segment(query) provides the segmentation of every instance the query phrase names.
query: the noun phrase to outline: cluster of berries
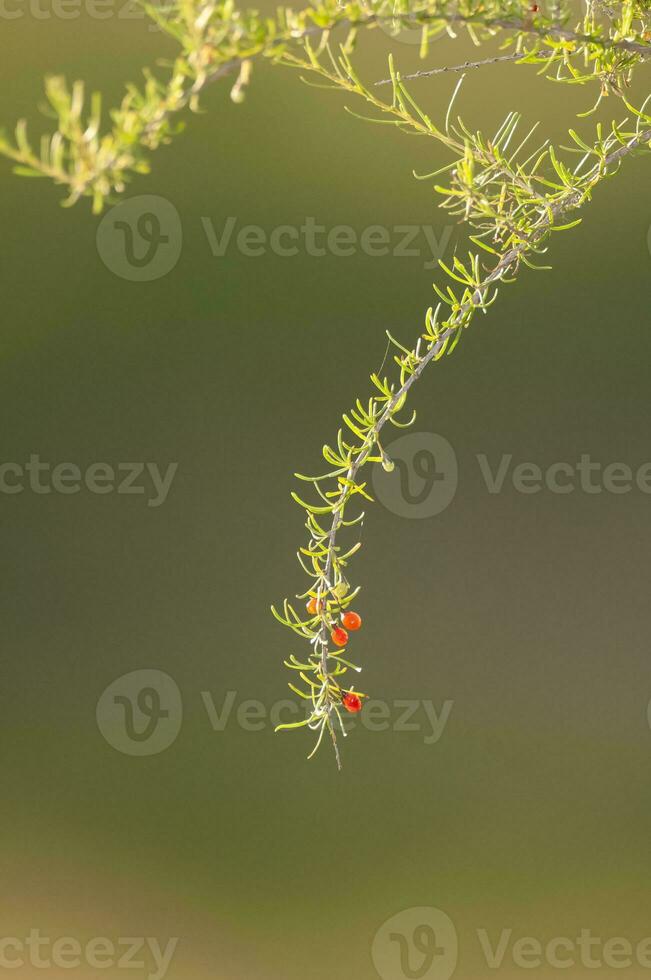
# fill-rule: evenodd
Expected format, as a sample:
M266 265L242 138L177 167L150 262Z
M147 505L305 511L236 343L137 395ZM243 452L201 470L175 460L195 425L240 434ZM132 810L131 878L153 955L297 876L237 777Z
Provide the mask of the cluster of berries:
M362 624L361 617L355 612L350 611L345 613L342 617L342 626L335 627L331 634L332 642L339 647L344 647L348 641L349 637L349 631L354 631L359 630Z
M334 627L330 635L334 645L341 648L345 647L349 638L349 633L359 630L362 625L361 615L353 611L347 611L341 617L342 625ZM342 703L346 710L352 713L358 713L362 707L362 702L359 696L352 691L344 694L342 698ZM311 597L307 604L307 611L311 616L316 616L320 610L316 597ZM323 609L323 599L320 605Z

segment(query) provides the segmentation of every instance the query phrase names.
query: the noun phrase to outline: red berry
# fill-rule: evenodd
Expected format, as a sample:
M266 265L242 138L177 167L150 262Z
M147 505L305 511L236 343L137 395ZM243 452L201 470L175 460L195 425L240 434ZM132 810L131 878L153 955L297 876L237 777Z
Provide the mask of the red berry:
M342 702L347 711L351 713L355 713L360 711L362 707L361 699L354 693L351 692L344 695Z
M339 627L335 627L331 634L331 638L333 642L336 646L341 647L345 646L348 640L348 634L345 629Z
M317 605L317 601L316 597L311 597L307 604L307 611L309 615L315 616L318 610Z
M344 614L342 618L342 622L346 629L353 631L360 629L362 622L361 617L356 612L350 611Z

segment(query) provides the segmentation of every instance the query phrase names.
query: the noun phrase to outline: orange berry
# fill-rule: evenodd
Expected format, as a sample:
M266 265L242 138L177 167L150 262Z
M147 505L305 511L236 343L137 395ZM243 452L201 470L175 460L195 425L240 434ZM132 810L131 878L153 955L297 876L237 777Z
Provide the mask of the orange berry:
M361 617L356 612L350 611L344 614L342 618L342 623L347 630L354 631L360 629L362 622Z
M362 707L362 703L360 698L355 694L351 692L345 694L342 700L343 706L351 713L356 713L360 711Z
M332 641L336 646L340 647L344 647L348 640L348 634L345 629L339 627L335 627L331 634Z
M311 597L307 604L307 611L311 616L315 616L318 610L316 597Z

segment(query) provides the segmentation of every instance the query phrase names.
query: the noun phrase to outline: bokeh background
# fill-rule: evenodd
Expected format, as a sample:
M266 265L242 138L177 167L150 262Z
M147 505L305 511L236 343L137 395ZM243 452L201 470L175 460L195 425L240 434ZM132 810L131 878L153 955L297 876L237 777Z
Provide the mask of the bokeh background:
M366 623L355 644L368 692L392 705L402 698L454 703L437 744L424 744L424 732L356 731L344 744L344 771L338 774L328 746L308 764L309 735L244 730L232 715L223 732L212 729L204 699L260 700L267 708L287 695L282 657L299 649L269 615L269 604L304 588L294 553L303 536L301 512L289 499L293 471L318 468L320 447L385 355L385 329L411 342L434 295L424 257L345 257L212 255L201 219L210 218L219 233L227 216L268 229L312 217L327 226L428 224L441 235L448 222L429 183L412 179L447 162L440 147L350 118L341 95L304 87L290 70L258 65L245 105L231 103L228 85L211 89L183 136L156 154L152 176L135 180L128 193L161 195L181 216L184 244L176 267L154 282L132 282L115 275L100 258L88 202L62 211L59 191L44 181L18 180L0 163L3 300L0 394L2 461L23 464L32 453L51 463L178 462L166 503L148 508L146 495L3 493L2 672L2 937L144 937L179 938L169 980L296 980L377 976L370 950L380 925L403 909L429 905L445 911L457 929L461 980L522 975L508 951L498 971L481 954L477 929L547 940L588 929L603 939L649 937L649 809L651 805L649 494L518 494L511 485L491 496L479 474L476 455L548 464L590 453L594 461L638 466L650 460L648 363L651 200L647 158L627 162L619 177L601 186L580 227L553 240L552 273L524 273L465 337L453 356L427 373L414 395L419 430L444 434L459 458L459 488L453 503L437 517L410 521L378 505L370 509L353 575L365 587L357 605ZM140 18L58 17L44 1L3 22L0 119L7 125L26 115L38 132L43 75L54 71L85 79L115 104L126 82L173 49ZM95 722L98 699L114 680L141 668L166 672L183 698L183 728L165 752L134 758L108 744ZM495 65L467 78L458 106L468 124L491 132L509 108L559 136L595 93L545 82L530 68ZM389 39L377 31L364 39L358 63L370 79L385 76ZM428 110L443 114L456 79L444 76L414 84ZM13 976L124 976L127 968L40 969L27 962ZM445 41L432 50L430 63L456 64L471 54L466 44ZM416 67L417 47L397 41L400 68ZM560 971L544 964L529 973L547 979ZM638 963L622 972L633 979L649 973ZM604 974L577 963L571 976Z

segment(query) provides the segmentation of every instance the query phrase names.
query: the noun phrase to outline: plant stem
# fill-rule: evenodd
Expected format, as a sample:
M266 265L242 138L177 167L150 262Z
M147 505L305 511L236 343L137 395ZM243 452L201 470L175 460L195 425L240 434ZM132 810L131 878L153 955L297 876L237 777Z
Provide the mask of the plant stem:
M481 304L488 288L502 277L517 262L523 253L533 248L542 240L559 218L582 204L589 190L603 177L605 171L642 145L651 141L651 128L643 131L605 157L586 190L573 190L553 204L548 211L547 220L538 227L532 238L515 245L504 254L477 288L471 299L461 306L450 325L421 358L414 370L390 399L346 473L346 480L356 482L357 474L368 458L377 442L380 431L389 420L395 409L421 375L428 364L438 356L465 315L471 308ZM346 500L345 488L335 504L328 539L328 553L324 574L325 580L329 582L333 569L337 537L343 518L343 506ZM321 633L322 648L321 655L321 667L325 685L329 683L331 677L327 661L327 628L324 622ZM327 717L327 722L333 741L338 767L341 768L337 739L330 718L332 706Z

